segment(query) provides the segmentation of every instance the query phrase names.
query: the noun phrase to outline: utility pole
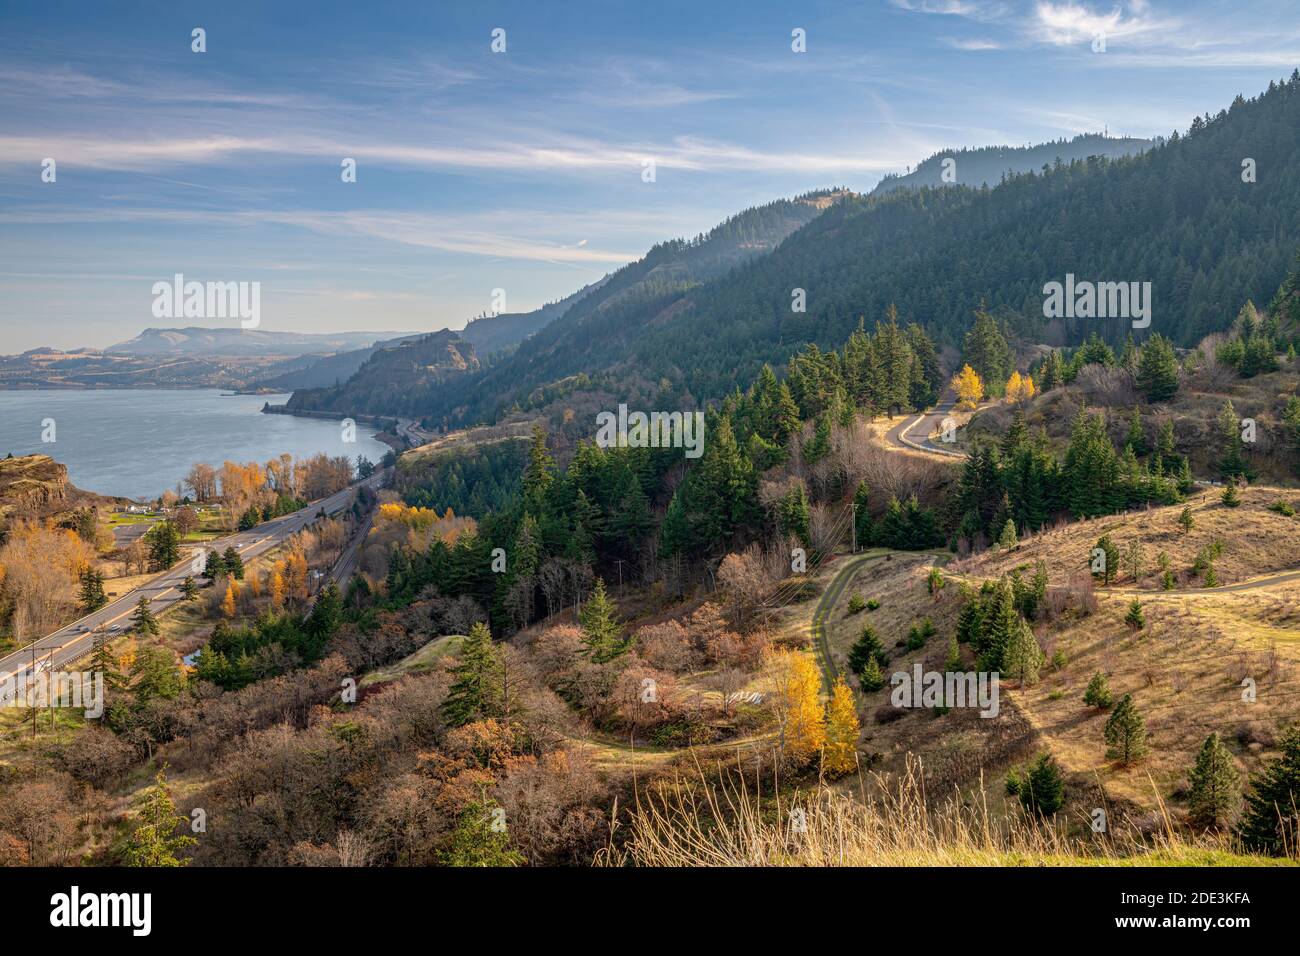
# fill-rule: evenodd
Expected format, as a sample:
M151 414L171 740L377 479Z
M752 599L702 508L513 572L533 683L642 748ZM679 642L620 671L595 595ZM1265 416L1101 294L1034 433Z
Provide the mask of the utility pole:
M853 517L852 522L852 549L851 553L856 553L856 502L852 502L851 505Z

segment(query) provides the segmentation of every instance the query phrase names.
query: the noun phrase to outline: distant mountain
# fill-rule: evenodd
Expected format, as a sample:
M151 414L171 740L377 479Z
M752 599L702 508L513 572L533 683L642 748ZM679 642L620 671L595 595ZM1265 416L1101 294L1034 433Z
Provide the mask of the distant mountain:
M182 328L148 328L132 339L109 347L105 352L132 355L167 355L240 357L245 356L298 356L312 354L328 354L362 349L382 340L397 338L410 333L387 332L304 333L267 331L259 329L186 327Z
M528 313L504 313L492 316L484 316L470 321L458 334L473 345L479 357L485 359L495 353L514 346L565 314L580 300L607 282L607 276L556 302L547 304Z
M779 366L808 344L838 348L862 320L872 327L896 303L901 321L922 323L940 346L959 346L981 300L1026 340L1078 343L1095 330L1114 344L1158 332L1184 346L1231 324L1243 301L1267 302L1284 277L1300 240L1300 70L1253 99L1238 96L1227 110L1194 119L1186 135L1175 134L1143 152L1117 159L1095 156L1010 177L991 189L960 186L889 190L869 196L841 195L820 214L789 201L742 213L705 237L656 246L646 257L613 274L606 285L484 370L429 393L422 415L455 423L490 421L547 395L551 386L578 376L632 384L666 382L673 395L715 400L753 377L764 362ZM1134 330L1129 319L1045 319L1043 285L1069 275L1097 282L1151 282L1153 313L1148 331ZM796 289L806 293L806 310L791 308ZM1244 159L1259 173L1243 179Z
M396 345L379 347L344 384L333 387L295 391L288 403L289 409L296 411L329 411L350 414L376 414L419 417L418 410L428 406L430 393L441 385L462 381L465 375L478 369L479 363L473 346L453 332L444 330Z
M644 257L612 273L596 288L590 290L561 316L524 341L502 360L487 364L475 380L475 392L458 397L448 392L447 401L453 408L468 400L461 412L473 420L490 416L500 398L510 394L516 400L533 388L567 376L612 367L628 354L631 344L651 326L668 318L663 310L701 286L756 261L762 261L792 235L851 194L844 190L823 190L745 210L696 238L671 240L654 246ZM438 401L433 418L441 418L451 410ZM571 343L580 345L574 352L568 348Z
M425 333L413 333L408 335L375 343L369 347L321 357L310 355L285 361L274 366L272 373L253 381L251 388L281 392L290 392L300 389L327 387L347 381L380 348L390 348L422 337Z
M925 160L908 175L886 175L873 190L872 195L883 194L897 189L948 185L995 186L1006 176L1041 171L1044 166L1053 166L1096 156L1118 158L1142 152L1152 147L1155 142L1147 139L1111 137L1095 134L1082 134L1072 139L1022 147L1000 146L952 150L937 153ZM945 168L951 169L951 179L944 180ZM953 160L950 166L945 167L945 160Z

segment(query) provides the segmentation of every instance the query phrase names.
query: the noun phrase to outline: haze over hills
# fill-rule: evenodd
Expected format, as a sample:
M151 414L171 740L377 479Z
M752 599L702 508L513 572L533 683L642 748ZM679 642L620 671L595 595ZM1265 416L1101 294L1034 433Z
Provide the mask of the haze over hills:
M835 348L863 321L870 327L895 303L901 320L922 323L940 346L958 343L982 300L1027 339L1065 344L1082 341L1093 330L1118 344L1130 330L1131 320L1044 320L1043 285L1071 274L1096 281L1151 282L1154 315L1150 328L1184 346L1225 325L1246 300L1269 297L1287 271L1300 225L1300 83L1299 71L1250 101L1241 96L1214 117L1196 117L1189 130L1136 155L1113 159L1095 157L1013 177L995 188L896 189L868 197L838 192L835 202L783 201L740 214L702 240L664 244L610 277L608 283L504 357L465 380L449 381L431 392L421 414L437 420L454 412L454 423L492 420L545 386L573 376L609 372L654 383L662 379L700 400L720 397L753 377L764 362L779 366L808 343ZM1242 161L1249 156L1259 173L1254 182L1243 181ZM739 233L767 225L762 240L746 244ZM792 309L798 288L806 293L806 312Z
M147 328L134 338L108 347L104 352L140 355L224 356L229 357L262 355L295 356L314 354L328 354L365 348L377 342L401 337L411 333L393 332L366 332L310 333L271 331L261 329L184 327L180 328Z
M1044 165L1050 166L1096 156L1118 158L1142 152L1154 146L1154 141L1140 138L1114 137L1098 134L1081 134L1071 139L1020 147L995 146L949 150L936 153L918 165L915 170L903 175L889 174L872 190L872 195L885 193L902 188L916 188L954 184L971 186L996 185L1007 175L1040 171ZM952 179L945 181L943 176L946 159L952 159Z
M498 362L484 366L482 383L474 376L443 375L431 381L423 374L429 346L425 340L392 350L383 360L395 375L404 367L414 371L415 381L394 380L377 387L366 368L358 373L357 380L336 388L296 393L290 407L343 412L367 412L424 416L434 407L445 417L465 400L481 395L498 379L497 368L506 369L504 381L521 374L518 364L528 366L527 380L540 383L569 372L551 375L546 357L573 332L592 320L620 331L620 339L632 340L640 323L654 317L656 302L671 302L685 291L727 273L738 265L769 253L799 228L807 224L846 193L822 190L793 200L781 200L740 213L693 240L678 239L656 245L647 255L556 304L522 316L503 315L476 320L462 333L447 333L470 345L476 338L490 346L510 339L499 331L506 326L512 333L536 325L539 329ZM477 406L457 411L457 415L477 415ZM619 344L606 341L605 346L617 350ZM478 387L474 394L464 391L472 384ZM538 325L544 317L550 324Z
M429 392L446 383L456 384L465 381L465 373L478 370L479 363L473 346L453 332L444 330L389 348L378 348L345 384L333 388L300 390L295 392L288 403L289 409L297 411L345 411L350 414L417 415L427 403Z

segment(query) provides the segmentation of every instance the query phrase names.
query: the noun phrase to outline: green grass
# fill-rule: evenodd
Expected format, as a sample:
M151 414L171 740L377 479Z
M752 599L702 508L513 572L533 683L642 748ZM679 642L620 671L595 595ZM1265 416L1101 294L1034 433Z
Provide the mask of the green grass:
M366 686L393 681L407 674L416 674L425 672L433 668L441 657L456 653L464 639L464 635L448 635L434 639L397 663L368 673L360 681L359 686Z

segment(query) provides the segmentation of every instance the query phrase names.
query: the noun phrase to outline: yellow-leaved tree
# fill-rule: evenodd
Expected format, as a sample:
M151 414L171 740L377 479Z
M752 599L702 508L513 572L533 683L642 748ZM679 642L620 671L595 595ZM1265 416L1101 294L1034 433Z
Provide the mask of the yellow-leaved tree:
M228 583L227 589L222 604L222 613L228 619L232 619L236 616L238 608L238 586L233 578Z
M984 385L978 373L968 365L964 365L961 370L951 379L951 386L957 394L959 405L967 407L975 407L984 396Z
M784 755L796 765L806 765L822 750L826 742L826 720L820 697L820 674L809 654L780 648L769 655L767 663L767 674L772 687L781 746Z
M853 693L840 675L836 680L829 703L823 769L829 774L838 776L852 772L857 768L857 745L860 732L860 725Z
M1037 388L1031 375L1027 374L1022 377L1018 371L1013 371L1006 384L1005 393L1005 399L1008 404L1014 404L1030 400L1037 394Z

